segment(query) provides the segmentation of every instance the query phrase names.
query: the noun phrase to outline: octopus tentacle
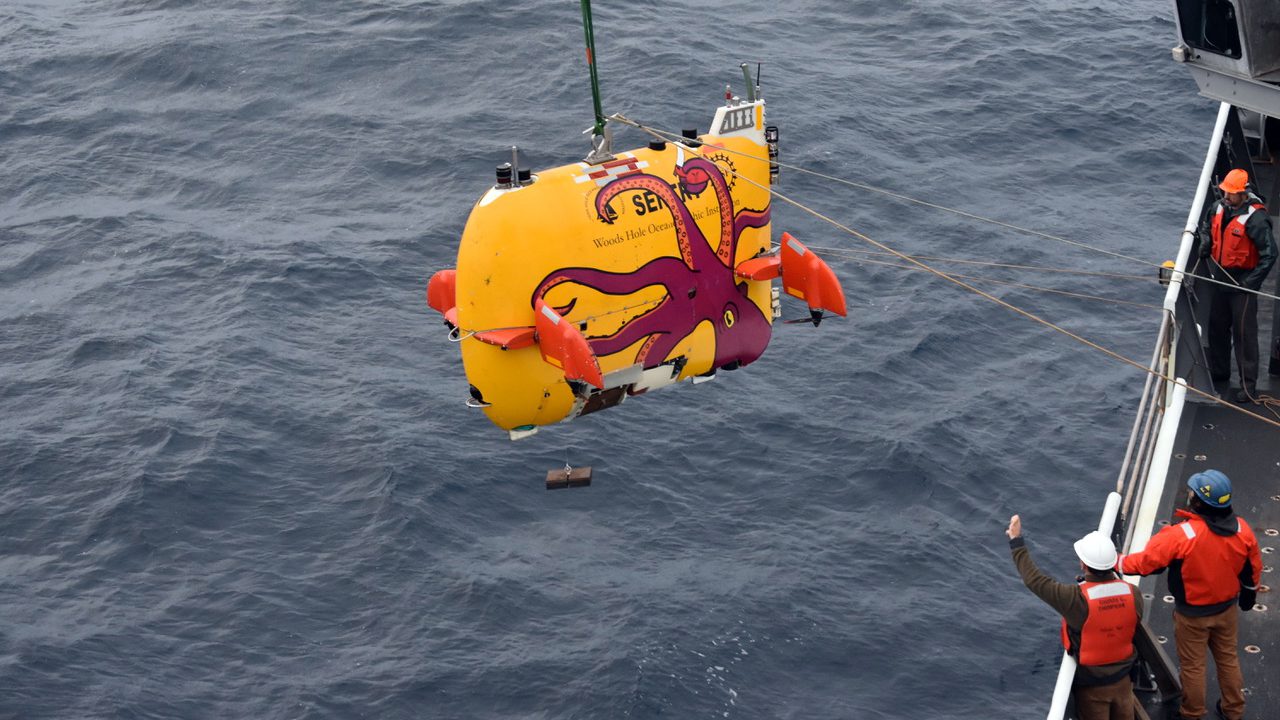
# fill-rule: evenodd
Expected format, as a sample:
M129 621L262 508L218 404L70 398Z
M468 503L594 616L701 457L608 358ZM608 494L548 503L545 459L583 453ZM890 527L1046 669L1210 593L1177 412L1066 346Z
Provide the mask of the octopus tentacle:
M619 352L646 336L651 337L666 332L656 328L667 327L672 321L668 299L648 311L633 318L612 335L588 339L593 351L598 355L603 356ZM637 354L637 361L643 361L642 352Z
M738 237L734 234L733 203L728 186L719 167L713 162L704 158L694 158L686 161L684 165L686 172L691 169L701 169L708 177L714 189L720 216L720 235L718 245L715 253L720 263L726 267L732 266L734 246Z
M564 268L549 274L540 282L531 299L531 304L538 299L543 299L554 287L566 283L580 284L609 295L628 295L650 285L662 285L670 294L672 285L680 281L683 274L688 273L682 262L670 257L655 258L637 270L627 273L618 273L591 268L581 267Z
M698 246L707 244L705 239L685 205L667 182L655 176L644 173L638 173L620 178L610 183L597 194L595 205L599 217L610 223L605 207L617 195L628 190L642 189L652 192L663 200L671 214L676 230L681 255L689 268L696 268L698 258L694 255Z
M588 338L594 352L602 356L618 352L646 336L664 332L659 329L679 325L682 317L689 313L688 307L681 311L677 306L688 303L677 301L686 297L685 285L691 285L689 271L682 261L673 257L664 257L654 259L635 271L628 273L616 273L590 268L577 267L561 269L547 275L534 292L531 303L543 298L557 286L569 283L578 284L608 295L627 295L655 285L663 288L666 295L657 306L630 319L614 334L598 338ZM678 286L679 292L672 292Z
M649 287L659 286L666 294L652 307L626 319L611 335L587 339L595 353L603 357L620 353L640 342L634 361L647 368L659 365L705 321L715 329L714 368L733 363L747 364L760 356L768 342L771 328L765 313L750 299L745 283L737 283L731 269L741 235L746 228L762 228L770 222L770 211L746 209L736 213L724 173L713 161L694 157L677 170L678 188L655 176L638 172L615 179L598 192L593 204L603 222L612 222L609 203L621 193L634 190L650 191L667 205L679 249L679 257L665 256L654 259L632 272L618 273L583 267L562 268L548 274L538 285L532 300L543 298L559 285L574 283L608 295L628 295ZM712 248L680 194L695 196L704 191L708 183L714 188L720 226L716 246Z
M734 233L735 243L740 237L742 232L747 228L759 228L767 226L771 219L771 211L767 209L760 211L748 209L744 209L737 214L734 219Z
M663 333L652 336L638 355L638 360L647 369L660 365L674 348L687 337L689 333L678 335L674 333Z

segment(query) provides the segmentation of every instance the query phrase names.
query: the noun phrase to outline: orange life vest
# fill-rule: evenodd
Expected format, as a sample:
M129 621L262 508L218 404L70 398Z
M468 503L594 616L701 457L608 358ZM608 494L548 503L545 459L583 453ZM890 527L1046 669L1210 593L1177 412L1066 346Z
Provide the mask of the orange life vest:
M1251 203L1238 215L1233 218L1223 227L1225 211L1223 204L1219 202L1211 224L1212 253L1214 260L1225 269L1254 269L1260 260L1257 249L1246 233L1246 223L1254 211L1266 210L1261 203Z
M1064 648L1076 656L1080 665L1089 666L1107 665L1124 661L1134 654L1133 638L1139 621L1131 584L1121 579L1099 582L1080 582L1080 589L1088 604L1088 615L1080 633L1080 648L1071 648L1066 620L1062 621L1061 634Z

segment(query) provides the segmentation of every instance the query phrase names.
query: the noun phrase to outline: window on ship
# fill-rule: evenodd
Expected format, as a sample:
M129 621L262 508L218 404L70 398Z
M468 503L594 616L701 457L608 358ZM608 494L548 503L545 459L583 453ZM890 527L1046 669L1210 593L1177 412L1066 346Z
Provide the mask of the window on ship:
M1235 8L1229 0L1177 0L1178 13L1184 41L1187 45L1198 50L1215 53L1237 59L1241 57L1241 46Z

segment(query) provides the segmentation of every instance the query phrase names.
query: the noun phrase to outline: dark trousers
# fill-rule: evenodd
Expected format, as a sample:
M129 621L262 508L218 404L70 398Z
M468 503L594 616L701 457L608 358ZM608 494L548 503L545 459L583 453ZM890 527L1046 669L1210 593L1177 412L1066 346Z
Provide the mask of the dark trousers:
M1251 391L1255 390L1258 373L1259 358L1256 296L1249 293L1237 292L1221 287L1215 287L1211 301L1208 325L1208 357L1211 375L1217 380L1229 378L1232 348L1239 367L1242 386Z
M1101 686L1087 687L1078 685L1073 688L1073 698L1075 702L1075 717L1079 720L1148 720L1148 716L1134 694L1130 680L1127 676L1116 682Z

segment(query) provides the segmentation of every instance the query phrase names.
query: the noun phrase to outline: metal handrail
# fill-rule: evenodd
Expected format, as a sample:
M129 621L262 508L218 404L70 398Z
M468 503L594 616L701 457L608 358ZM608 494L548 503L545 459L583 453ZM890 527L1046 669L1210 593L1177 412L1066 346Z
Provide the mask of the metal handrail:
M1115 491L1119 493L1124 491L1126 484L1125 477L1128 471L1138 437L1143 417L1147 414L1147 404L1150 397L1151 389L1156 376L1148 371L1146 378L1138 410L1134 418L1134 424L1116 482ZM1168 312L1162 314L1163 318L1158 337L1149 366L1149 370L1154 370L1157 366L1171 322ZM1125 499L1126 505L1128 500L1127 495Z
M1176 333L1175 319L1167 313L1157 344L1157 355L1153 368L1161 378L1160 382L1153 387L1143 425L1142 434L1139 444L1141 451L1134 459L1126 492L1126 503L1122 517L1129 521L1133 516L1132 510L1137 498L1136 490L1147 476L1157 441L1156 433L1152 432L1162 418L1165 406L1164 401L1167 382L1162 378L1167 377L1173 346L1169 341L1171 334ZM1121 545L1121 551L1128 551L1128 531ZM1126 522L1126 530L1131 531L1133 523Z
M1150 430L1158 413L1162 408L1159 399L1164 390L1165 380L1159 378L1164 374L1159 371L1166 365L1170 346L1168 339L1173 329L1174 318L1165 311L1154 349L1138 410L1135 416L1133 429L1117 481L1116 491L1124 494L1124 503L1122 507L1122 517L1128 517L1138 477L1138 470L1154 442L1149 440Z

